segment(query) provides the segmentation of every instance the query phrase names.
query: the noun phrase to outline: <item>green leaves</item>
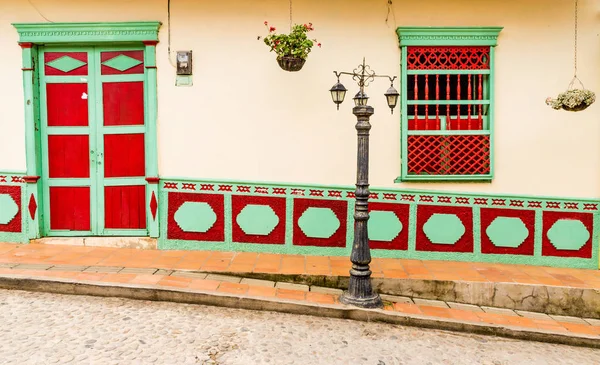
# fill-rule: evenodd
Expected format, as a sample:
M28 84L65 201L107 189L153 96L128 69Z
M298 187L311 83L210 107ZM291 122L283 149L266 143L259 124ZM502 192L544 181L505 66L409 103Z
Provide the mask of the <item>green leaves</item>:
M264 43L269 46L271 51L277 53L278 57L289 56L300 57L298 58L306 59L314 44L313 40L309 39L307 35L308 32L314 29L311 23L302 25L297 24L292 27L292 31L288 34L275 34L273 28L269 26L267 22L265 24L269 30L269 35L265 36Z

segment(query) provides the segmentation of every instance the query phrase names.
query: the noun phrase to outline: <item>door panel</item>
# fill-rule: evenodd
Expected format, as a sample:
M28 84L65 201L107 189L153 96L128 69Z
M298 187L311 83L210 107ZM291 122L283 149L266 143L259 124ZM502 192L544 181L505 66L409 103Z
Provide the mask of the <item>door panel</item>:
M47 48L40 51L40 59L46 64L40 74L42 106L42 155L44 159L42 180L44 184L46 235L147 235L145 131L145 83L144 52L139 49L103 49L91 47L70 49Z
M115 51L101 52L101 75L114 75L137 74L144 74L144 56L143 51L139 50L135 51Z
M145 157L144 134L104 134L104 178L115 177L145 177Z
M103 82L103 89L104 126L130 125L144 125L144 86L143 82Z
M44 76L79 76L88 75L88 65L89 61L87 52L45 52L43 59L44 69Z
M90 178L90 156L89 136L85 135L48 135L48 162L49 178Z
M91 231L91 226L90 218L91 214L90 187L59 187L53 186L49 188L50 202L50 230L57 230L82 231Z
M110 229L146 229L146 217L145 186L140 186L109 186L105 187L105 228Z
M86 83L50 83L46 85L47 111L47 126L88 126L89 122L88 99L88 88Z

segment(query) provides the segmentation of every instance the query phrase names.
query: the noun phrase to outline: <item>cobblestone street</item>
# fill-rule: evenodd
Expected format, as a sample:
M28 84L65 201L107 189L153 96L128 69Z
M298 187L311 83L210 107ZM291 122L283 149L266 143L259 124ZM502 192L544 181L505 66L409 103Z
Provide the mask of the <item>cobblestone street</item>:
M372 323L191 305L128 300L124 299L58 295L0 290L0 364L11 364L237 364L242 365L265 364L355 364L382 365L421 364L600 364L600 350L520 341Z

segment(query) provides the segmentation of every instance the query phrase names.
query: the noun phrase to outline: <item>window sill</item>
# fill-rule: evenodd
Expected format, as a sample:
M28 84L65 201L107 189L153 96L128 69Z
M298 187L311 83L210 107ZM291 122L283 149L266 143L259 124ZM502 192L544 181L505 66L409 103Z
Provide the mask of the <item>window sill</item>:
M393 183L412 182L436 182L440 181L445 182L475 182L488 183L493 180L493 175L434 175L410 175L408 176L400 176L395 179Z

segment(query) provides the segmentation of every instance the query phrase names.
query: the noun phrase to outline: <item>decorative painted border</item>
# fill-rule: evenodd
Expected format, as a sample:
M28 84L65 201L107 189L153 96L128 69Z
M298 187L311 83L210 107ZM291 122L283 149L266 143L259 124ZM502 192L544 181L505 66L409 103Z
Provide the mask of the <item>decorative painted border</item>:
M24 173L8 172L4 172L0 171L0 185L22 185L26 182L25 179L26 174Z
M600 200L594 199L535 197L411 190L381 189L371 189L370 202L373 210L394 212L402 226L401 236L383 244L377 240L372 253L374 257L382 257L504 263L583 268L598 268L598 237ZM342 256L350 255L353 232L354 188L349 186L327 186L205 180L172 179L161 179L159 188L161 203L159 210L161 225L159 249L189 249L243 251ZM233 223L236 219L232 211L232 196L277 197L286 199L285 217L280 217L285 223L285 244L261 244L249 242L235 242L232 237ZM174 212L170 207L172 198L181 203L181 194L223 196L224 206L224 241L173 239L167 236ZM548 246L546 216L556 216L569 219L580 214L590 237L579 251L546 254L542 250L542 245ZM346 226L345 233L337 231L328 238L311 242L299 242L297 238L299 228L298 219L307 205L314 207L325 207L334 211L342 227ZM522 249L500 248L490 249L490 240L486 235L486 227L495 217L521 217L530 234ZM425 221L434 214L447 214L461 216L466 232L456 247L433 244L423 232ZM346 203L347 209L341 211L333 204ZM486 239L486 248L482 251L482 237ZM339 237L345 237L345 242L341 247ZM382 204L389 204L389 209L382 209ZM297 211L296 205L301 204L304 208ZM403 208L407 206L408 214L403 214ZM485 218L481 215L485 208Z
M158 41L158 29L162 23L155 21L149 21L147 22L98 23L16 23L12 24L17 30L19 34L19 42L24 43L75 43L82 42L91 43L108 42L112 43L117 42L129 42Z
M466 192L462 193L411 189L390 189L370 188L370 202L401 202L425 204L445 204L476 207L525 208L564 211L575 211L600 213L600 199L570 198L548 197L541 196L535 197L529 197L517 195L481 194ZM304 197L313 198L336 199L354 199L354 186L328 186L304 184L293 184L268 182L260 183L204 179L200 180L192 180L181 178L160 178L160 192L168 191L233 193L247 195Z
M24 243L28 242L27 231L27 225L28 217L34 216L37 211L37 203L34 197L30 197L27 193L27 185L26 181L28 177L25 173L7 172L0 171L0 194L4 194L9 195L18 206L19 210L17 214L12 221L4 225L0 225L0 242L5 242ZM15 226L14 222L20 220ZM18 196L14 197L15 191Z
M504 27L410 27L397 27L397 33L401 46L427 45L446 46L466 45L469 46L496 46L499 33Z

